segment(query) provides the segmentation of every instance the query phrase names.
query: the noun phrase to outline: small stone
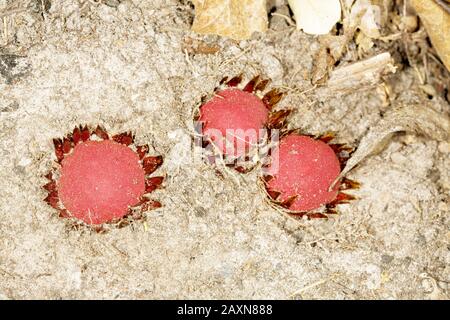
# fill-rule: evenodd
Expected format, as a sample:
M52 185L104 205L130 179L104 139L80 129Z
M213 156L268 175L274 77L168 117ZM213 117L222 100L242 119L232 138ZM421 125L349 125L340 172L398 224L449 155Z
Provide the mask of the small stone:
M195 216L200 217L204 217L206 214L206 209L201 206L197 206L194 208L195 212Z
M18 79L22 77L29 71L30 67L29 63L28 63L26 58L17 55L11 54L0 54L0 75L6 79L6 84L13 84L14 80Z
M406 161L406 157L399 152L396 152L391 155L391 159L394 163L399 164L405 163Z
M421 246L422 246L426 245L427 241L425 236L422 234L417 234L416 243Z
M439 210L443 212L447 212L449 210L449 206L445 201L441 201L438 205ZM450 239L450 232L448 234Z
M130 3L127 1L121 1L119 5L117 7L118 11L120 14L124 14L128 11L130 10Z
M418 18L417 16L407 15L408 16L403 16L401 19L402 24L404 28L407 32L413 32L417 30L418 26Z
M0 108L0 112L13 112L18 110L19 109L19 105L17 101L14 101L5 106Z
M0 300L10 300L7 295L6 295L2 293L0 293Z
M32 160L28 158L23 158L19 161L18 165L22 167L26 167L32 163Z
M417 135L413 134L405 134L404 136L400 137L402 143L407 144L405 145L410 145L414 143L417 143L418 139Z
M289 8L286 4L282 6L277 8L275 12L279 15L272 15L270 18L270 27L272 30L279 31L286 29L289 26L285 18L281 16L280 15L283 15L289 17Z
M367 288L370 290L375 290L379 288L381 284L381 270L379 266L370 264L372 265L367 265L366 272L368 275L366 283Z
M444 154L449 154L450 152L450 143L446 142L440 142L438 146L439 153L440 152Z
M423 92L429 96L433 97L436 96L436 91L433 86L429 84L424 84L426 85L421 85L420 87L423 91Z
M116 8L120 5L121 1L119 0L107 0L103 3L106 3L104 4L110 7Z
M117 19L117 12L113 7L109 6L103 6L99 7L97 12L100 19L107 23L114 23Z

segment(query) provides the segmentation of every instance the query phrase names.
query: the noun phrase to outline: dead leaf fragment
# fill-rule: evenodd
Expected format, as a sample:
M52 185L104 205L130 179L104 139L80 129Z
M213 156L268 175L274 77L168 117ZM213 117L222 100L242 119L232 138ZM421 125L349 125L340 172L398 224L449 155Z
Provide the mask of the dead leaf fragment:
M215 34L228 37L237 40L242 40L249 39L254 32L265 32L268 27L268 20L266 8L266 0L231 0L227 1L219 0L193 0L195 8L195 16L192 28L192 31L204 34Z
M327 81L329 74L333 69L336 61L340 60L345 50L349 40L349 37L345 36L346 35L340 36L326 35L319 38L320 47L314 56L313 62L313 66L311 72L311 80L312 84L317 85L323 85Z
M431 40L431 41L439 56L448 70L450 71L450 43L449 39L450 23L450 13L446 12L443 6L439 5L437 1L431 0L411 0L411 4L412 4L424 25Z
M288 0L289 5L294 13L294 17L296 21L297 29L302 29L305 33L317 35L326 34L330 32L333 27L341 18L341 6L339 0Z
M371 128L367 135L363 137L358 147L335 182L342 178L365 158L381 151L390 139L394 133L403 131L423 135L429 138L446 142L450 140L450 118L448 114L437 113L430 105L424 102L408 103L400 102L389 111L384 116L375 127Z
M355 91L357 89L370 87L378 84L383 76L391 73L395 73L396 69L394 62L389 52L385 52L375 56L335 69L330 75L328 83L327 81L328 90L347 92Z
M187 37L183 40L182 47L182 51L191 54L213 54L217 53L220 49L221 48L217 45L213 44L209 44L201 40L195 39L188 37Z
M350 26L353 28L358 28L368 37L376 39L380 37L380 30L386 22L388 13L389 4L389 0L357 0L353 5L351 9L350 18Z

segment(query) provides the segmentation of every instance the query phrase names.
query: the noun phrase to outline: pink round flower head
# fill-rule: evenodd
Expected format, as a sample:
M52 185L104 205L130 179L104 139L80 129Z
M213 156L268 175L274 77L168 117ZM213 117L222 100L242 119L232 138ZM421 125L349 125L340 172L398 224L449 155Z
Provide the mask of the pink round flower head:
M140 198L145 192L145 172L140 164L138 155L125 145L109 140L103 141L86 141L75 146L72 153L64 158L61 164L61 174L58 184L58 192L61 202L71 215L89 224L99 224L123 217L127 212L129 207L137 204Z
M253 146L257 144L262 137L260 133L268 119L269 112L262 100L252 93L233 88L220 91L210 100L200 108L200 116L199 120L203 122L203 134L210 138L216 147L224 154L231 156L238 157L242 156Z
M272 152L272 164L268 167L268 172L273 178L268 181L267 186L268 190L280 193L277 200L284 201L292 197L297 196L288 209L295 211L308 211L317 209L324 205L333 201L338 194L339 182L334 186L333 190L327 191L331 185L340 174L340 163L338 158L332 148L325 142L308 137L296 134L291 134L281 139L279 146Z

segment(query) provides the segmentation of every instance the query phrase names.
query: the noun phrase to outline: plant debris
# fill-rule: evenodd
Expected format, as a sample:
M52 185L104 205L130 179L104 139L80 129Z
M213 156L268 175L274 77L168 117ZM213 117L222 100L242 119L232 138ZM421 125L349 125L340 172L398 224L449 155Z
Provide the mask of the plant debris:
M367 88L380 83L382 76L393 73L395 73L396 69L394 62L391 56L388 52L384 52L375 56L336 69L330 73L330 76L328 81L326 91L331 90L334 92L339 92L348 93L363 88Z
M395 133L402 131L426 136L426 137L440 141L450 141L450 118L448 114L439 113L432 108L426 101L419 101L413 102L399 101L392 109L388 111L375 127L371 128L366 136L363 137L357 149L349 160L339 176L335 181L336 182L343 177L357 165L367 157L381 151Z
M334 26L341 18L341 6L339 0L287 0L294 14L294 17L296 21L297 29L302 29L305 33L317 35L325 34L329 33Z
M450 71L450 43L449 39L450 23L450 13L447 11L450 5L448 2L446 5L447 10L445 9L445 4L440 5L441 1L425 0L412 0L411 2L425 27L433 45L442 61L448 70Z
M7 84L12 84L16 80L26 75L30 68L30 66L25 57L20 56L13 54L0 54L0 75L5 78Z
M380 30L385 24L387 20L388 15L388 11L390 0L356 0L351 8L349 25L354 29L359 28L364 35L368 37L376 39L381 36Z
M185 37L182 44L182 50L183 52L187 52L189 54L214 54L221 50L219 46L214 44L210 44L202 40L194 39L190 37Z
M214 34L231 38L237 40L242 40L249 39L254 32L266 32L268 25L268 21L265 0L247 0L233 1L211 0L193 0L195 8L195 16L192 28L192 31L203 34Z

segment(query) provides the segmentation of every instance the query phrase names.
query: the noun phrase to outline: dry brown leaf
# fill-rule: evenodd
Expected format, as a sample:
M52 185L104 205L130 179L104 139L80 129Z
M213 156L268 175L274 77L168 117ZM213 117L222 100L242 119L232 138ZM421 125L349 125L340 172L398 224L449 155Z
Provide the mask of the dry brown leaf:
M439 56L448 70L450 71L450 43L449 39L450 25L450 14L434 0L411 0L411 2L424 25L431 40L431 41Z
M187 37L183 40L182 46L181 47L183 52L186 52L190 54L214 54L220 51L220 47L214 44L209 44L204 41Z
M215 34L228 37L237 40L242 40L249 39L254 32L265 32L268 27L268 21L266 7L266 0L233 0L229 1L217 0L193 0L195 8L195 16L192 31L204 34Z
M329 74L334 67L335 61L332 55L331 55L327 46L322 45L314 57L313 64L311 72L311 80L312 84L316 85L320 85L324 84L327 80Z
M403 131L423 135L429 138L441 141L450 141L450 118L448 114L439 113L426 103L404 103L400 102L381 119L375 127L371 128L367 135L363 137L359 146L347 163L345 167L336 181L343 177L358 164L368 156L380 152L390 139L394 133Z
M327 81L329 74L333 69L336 61L340 60L345 51L350 38L345 35L339 36L325 35L319 38L320 47L318 51L314 54L313 64L311 72L311 81L313 84L322 85Z

